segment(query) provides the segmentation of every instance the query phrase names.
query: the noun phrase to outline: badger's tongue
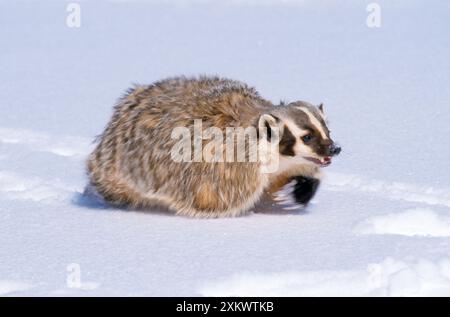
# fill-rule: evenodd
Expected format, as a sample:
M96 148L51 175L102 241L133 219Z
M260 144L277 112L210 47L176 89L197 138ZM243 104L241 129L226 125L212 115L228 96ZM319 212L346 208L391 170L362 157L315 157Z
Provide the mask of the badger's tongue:
M316 159L318 158L308 157L303 157L306 159L314 163L323 167L327 166L331 164L331 157L329 156L327 156L322 159L324 160Z
M331 162L331 157L327 156L328 157L324 157L323 161L321 161L321 166L324 167L330 165L332 161Z

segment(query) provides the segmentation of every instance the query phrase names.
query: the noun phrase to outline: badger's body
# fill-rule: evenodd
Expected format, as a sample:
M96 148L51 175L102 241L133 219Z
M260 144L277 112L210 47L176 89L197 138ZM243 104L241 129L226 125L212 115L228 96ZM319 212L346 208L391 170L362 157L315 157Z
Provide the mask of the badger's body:
M91 185L109 202L119 205L127 205L144 208L152 206L164 206L178 214L199 217L237 216L243 214L257 202L265 192L273 193L296 177L314 178L318 171L318 165L308 161L294 161L284 159L295 157L294 149L295 141L291 132L288 138L285 127L280 143L280 169L271 173L262 172L262 164L260 160L249 162L206 162L174 161L171 152L178 140L173 138L172 132L179 127L186 127L192 130L194 120L201 119L203 130L213 126L225 132L227 127L259 127L262 121L269 129L274 125L292 125L292 119L285 123L289 116L289 106L276 106L260 97L256 90L240 82L214 77L187 78L179 77L158 82L148 86L137 86L129 91L119 102L112 118L99 140L97 147L90 156L88 162L88 169Z

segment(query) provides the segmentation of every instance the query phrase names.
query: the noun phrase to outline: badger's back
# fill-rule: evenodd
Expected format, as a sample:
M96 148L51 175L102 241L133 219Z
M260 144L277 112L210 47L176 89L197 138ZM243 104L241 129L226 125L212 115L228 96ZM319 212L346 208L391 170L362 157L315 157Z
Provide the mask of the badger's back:
M251 162L174 162L171 157L171 150L177 141L171 138L173 129L177 127L192 127L195 119L202 119L202 129L214 126L225 132L226 127L247 127L255 124L255 118L270 107L271 103L261 98L254 89L241 82L215 77L191 78L179 77L160 81L148 86L137 86L127 92L117 105L112 118L102 135L96 148L89 158L88 167L91 183L106 200L118 204L126 204L141 206L162 204L183 214L207 216L216 216L225 212L231 215L237 214L243 208L238 208L243 200L253 203L252 196L258 196L263 187L258 164Z

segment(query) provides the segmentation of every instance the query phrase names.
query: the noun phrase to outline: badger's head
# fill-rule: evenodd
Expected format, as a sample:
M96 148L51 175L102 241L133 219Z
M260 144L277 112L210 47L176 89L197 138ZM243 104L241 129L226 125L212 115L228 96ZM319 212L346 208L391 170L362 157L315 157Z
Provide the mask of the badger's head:
M337 155L341 152L341 148L330 138L330 131L327 126L327 122L324 113L323 105L317 106L302 101L298 101L285 105L276 106L270 113L261 115L259 122L260 127L265 126L268 132L267 139L273 137L276 128L279 132L279 144L278 149L283 165L300 164L308 164L319 167L324 167L330 165L333 156Z

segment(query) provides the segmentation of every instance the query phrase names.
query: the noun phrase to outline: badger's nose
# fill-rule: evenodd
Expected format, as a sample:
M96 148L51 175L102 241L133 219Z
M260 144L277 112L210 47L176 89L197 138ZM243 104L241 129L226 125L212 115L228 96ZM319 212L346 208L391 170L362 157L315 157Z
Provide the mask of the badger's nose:
M337 145L333 144L331 145L330 146L330 153L332 156L337 155L341 152L341 147Z

